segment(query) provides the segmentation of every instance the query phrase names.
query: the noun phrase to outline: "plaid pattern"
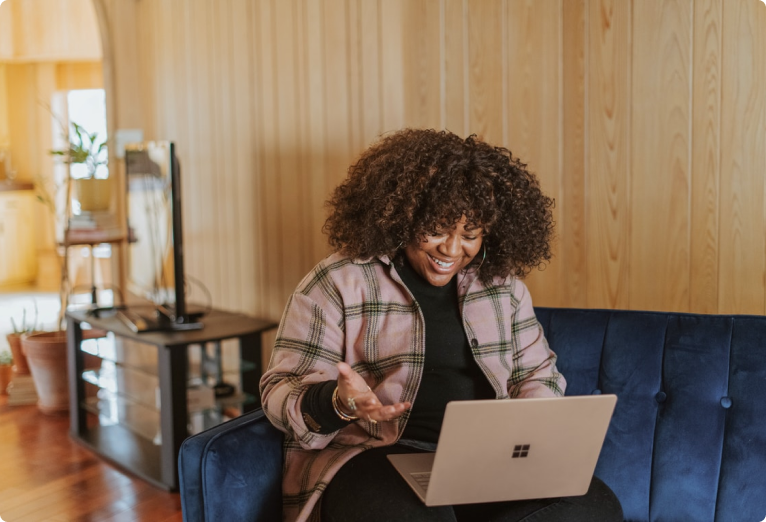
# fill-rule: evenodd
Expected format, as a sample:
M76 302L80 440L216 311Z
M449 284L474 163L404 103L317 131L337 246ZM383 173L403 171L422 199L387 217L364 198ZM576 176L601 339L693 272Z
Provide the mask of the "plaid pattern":
M418 306L388 258L353 260L334 254L318 264L304 279L289 299L281 322L269 367L260 382L264 412L272 423L286 434L283 483L284 520L318 520L317 502L329 481L345 462L365 449L396 443L408 419L407 412L397 421L373 424L360 420L330 435L311 433L300 412L301 395L310 385L337 378L336 362L345 361L361 374L384 404L414 400L422 376L426 332ZM466 334L473 348L475 358L494 389L498 399L563 395L566 382L555 366L556 356L549 348L535 316L527 288L521 281L511 278L487 286L481 283L473 271L458 274L458 293Z

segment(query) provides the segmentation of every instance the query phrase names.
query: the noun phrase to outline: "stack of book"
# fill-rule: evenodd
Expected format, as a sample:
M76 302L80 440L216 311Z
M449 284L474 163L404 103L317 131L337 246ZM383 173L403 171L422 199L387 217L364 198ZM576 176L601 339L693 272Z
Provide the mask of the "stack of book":
M114 213L107 211L83 211L78 214L72 215L69 219L69 226L70 230L85 230L102 229L119 228L116 216Z
M83 211L79 214L73 215L69 218L69 229L67 233L67 243L72 244L79 243L106 242L118 239L122 236L122 230L114 213L107 211Z
M37 403L38 398L32 376L29 374L14 374L13 378L7 389L9 405L25 405Z

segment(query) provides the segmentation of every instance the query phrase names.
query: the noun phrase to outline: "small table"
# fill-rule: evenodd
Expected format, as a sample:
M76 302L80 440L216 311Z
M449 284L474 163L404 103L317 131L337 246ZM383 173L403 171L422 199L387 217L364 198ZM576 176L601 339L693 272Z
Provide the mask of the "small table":
M241 372L242 391L253 398L252 403L241 406L244 413L260 406L258 384L261 373L262 333L277 326L274 322L241 314L213 310L201 319L205 327L199 330L135 333L112 313L100 312L98 317L87 311L69 311L66 315L68 323L68 364L70 396L70 432L72 437L101 456L157 486L171 491L178 489L177 457L180 447L188 434L187 384L188 368L188 347L235 338L239 340L240 359L250 362L247 377ZM99 419L94 423L86 402L84 374L86 353L81 349L84 322L95 329L111 332L114 336L156 347L157 353L156 376L158 383L159 421L161 444L135 434L123 424L104 426Z
M64 276L68 278L68 251L71 246L87 246L90 251L90 270L91 286L90 290L92 307L98 308L98 291L95 280L95 268L94 247L103 244L108 244L121 247L126 240L126 236L118 229L67 229L65 236L65 240L61 245L65 250L65 255ZM117 290L120 295L120 302L123 303L122 289L118 286L111 287ZM66 304L68 304L70 294L74 294L74 288L70 288L67 294L67 300Z

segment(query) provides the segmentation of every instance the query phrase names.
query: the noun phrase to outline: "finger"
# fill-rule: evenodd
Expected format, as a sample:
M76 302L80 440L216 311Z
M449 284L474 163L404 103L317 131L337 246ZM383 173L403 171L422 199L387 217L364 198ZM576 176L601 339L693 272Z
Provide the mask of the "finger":
M336 364L339 374L338 383L343 385L347 388L349 392L354 391L361 393L369 390L366 382L350 365L344 362L340 362Z
M377 421L389 421L398 419L405 411L411 407L411 403L407 402L403 403L397 403L393 405L383 406L379 406L371 408L366 406L359 410L359 417L371 419Z

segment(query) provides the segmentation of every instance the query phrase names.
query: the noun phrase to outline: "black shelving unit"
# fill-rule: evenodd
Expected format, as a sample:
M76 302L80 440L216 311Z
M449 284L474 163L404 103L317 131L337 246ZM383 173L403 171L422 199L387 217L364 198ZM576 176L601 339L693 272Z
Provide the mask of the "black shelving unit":
M244 413L260 406L258 383L261 373L262 333L277 326L274 322L235 313L213 310L202 319L205 328L197 330L135 333L111 312L100 312L97 317L88 311L69 311L66 315L68 323L68 352L70 399L70 433L74 439L109 461L161 488L172 491L178 489L177 458L180 445L190 433L190 415L201 415L205 418L195 424L206 429L224 420L232 409ZM190 413L187 403L187 388L192 368L189 361L190 347L217 344L230 339L238 339L240 386L235 396L216 401L216 407ZM147 350L154 353L152 364L134 368L124 360L124 355ZM83 329L101 329L107 337L99 339L84 339ZM121 347L122 356L115 356L114 346ZM130 379L124 377L131 372L142 377ZM155 385L143 385L142 379ZM132 390L126 383L134 382Z

